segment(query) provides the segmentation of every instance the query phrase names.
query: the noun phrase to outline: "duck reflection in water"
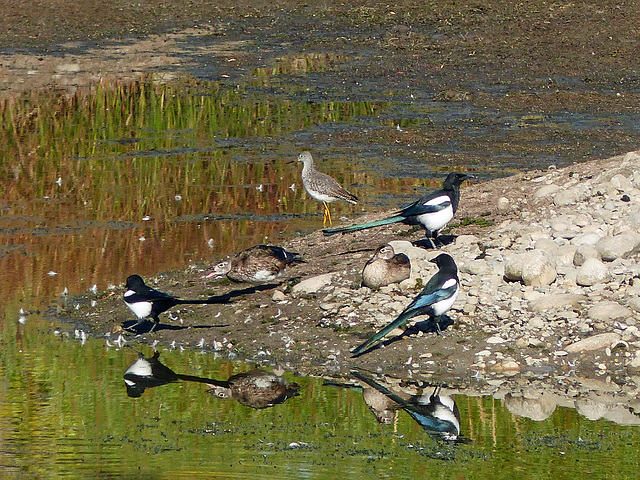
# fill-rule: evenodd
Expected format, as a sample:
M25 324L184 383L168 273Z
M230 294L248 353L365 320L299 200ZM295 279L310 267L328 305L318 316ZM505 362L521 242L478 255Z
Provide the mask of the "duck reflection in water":
M259 409L268 407L285 402L289 398L299 395L299 384L287 382L283 377L261 369L254 369L249 371L231 376L227 381L228 386L219 384L210 384L211 391L209 392L220 398L226 399L231 398L246 406Z
M159 361L159 352L155 351L152 357L146 357L139 352L138 359L124 372L124 380L128 396L135 398L140 397L147 388L152 388L179 381L189 381L203 383L210 387L209 392L213 393L219 398L233 398L243 405L254 408L266 408L278 404L283 403L288 399L299 395L299 384L287 382L282 376L260 369L255 369L231 376L226 380L220 380L176 373Z
M363 387L363 398L380 423L390 423L392 416L390 412L401 409L405 411L429 434L446 441L460 442L460 417L458 409L452 397L440 394L440 387L435 387L431 394L415 395L411 396L394 392L385 386L377 382L372 378L356 370L350 371L354 377L363 382L369 387L385 397L386 401L379 396L371 393L367 387Z

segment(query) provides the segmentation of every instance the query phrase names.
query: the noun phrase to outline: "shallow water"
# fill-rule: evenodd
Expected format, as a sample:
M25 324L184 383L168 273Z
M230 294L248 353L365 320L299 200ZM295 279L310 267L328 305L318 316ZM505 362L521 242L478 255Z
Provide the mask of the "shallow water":
M0 163L3 178L0 217L0 298L4 305L0 336L0 468L3 478L69 477L196 478L335 478L341 474L390 478L490 476L494 478L569 478L577 470L598 477L632 478L637 470L638 428L600 420L591 422L574 409L560 406L545 421L535 421L510 413L503 400L455 392L464 442L444 442L427 434L405 411L397 411L390 425L379 425L356 388L325 385L325 379L284 377L301 385L300 396L261 411L207 394L202 383L178 382L147 390L139 399L127 398L122 376L136 357L134 350L97 339L74 338L74 327L59 324L52 316L65 288L71 295L120 284L132 272L148 276L160 271L207 263L231 252L264 241L273 243L319 228L321 207L301 190L299 164L289 164L302 149L312 149L319 169L331 174L364 200L360 206L333 204L334 217L398 206L435 186L449 169L472 170L480 180L524 169L566 164L589 155L608 156L610 138L598 134L605 128L622 130L626 136L637 135L638 117L563 111L534 116L524 107L489 106L493 89L485 87L485 102L437 101L422 92L383 92L368 86L360 96L345 99L329 81L320 95L304 87L313 74L328 72L349 57L285 56L267 70L255 69L244 85L234 86L191 80L160 86L150 80L130 85L102 83L94 93L81 93L69 100L52 92L36 93L0 105L3 124ZM161 360L177 372L221 379L250 367L218 359L210 352L163 350ZM351 377L330 382L354 383Z
M0 399L0 429L3 439L0 453L2 478L274 478L332 479L341 475L398 478L434 477L439 478L488 476L492 478L570 478L578 471L599 478L633 478L638 467L636 451L640 435L638 426L625 426L606 420L591 421L571 407L556 407L540 422L525 417L504 399L475 396L444 388L439 393L453 398L459 412L459 437L453 442L422 428L404 409L391 412L388 424L380 424L365 402L358 377L324 378L295 377L286 370L280 375L299 386L298 395L267 408L258 409L208 393L209 386L193 381L177 381L145 390L139 398L128 398L122 375L137 358L136 352L127 346L106 348L103 340L77 338L53 332L50 323L37 314L28 315L25 324L5 318L1 359L4 389ZM176 373L224 380L251 367L219 358L209 352L161 349L160 361ZM397 392L416 389L414 384L387 386ZM423 391L429 396L435 389L423 384ZM524 414L538 415L536 404ZM384 379L364 373L379 383ZM638 419L631 414L628 418L637 425Z

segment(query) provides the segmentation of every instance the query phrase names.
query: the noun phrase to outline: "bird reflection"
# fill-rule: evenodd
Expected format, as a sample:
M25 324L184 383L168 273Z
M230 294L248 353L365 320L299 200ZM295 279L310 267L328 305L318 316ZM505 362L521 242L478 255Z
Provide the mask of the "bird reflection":
M289 398L299 395L299 386L295 383L289 383L282 377L270 372L260 369L254 369L249 371L231 376L227 381L228 386L218 384L210 384L211 391L209 392L220 398L226 399L231 398L246 406L258 409L268 407L285 402Z
M365 401L380 423L388 423L389 412L400 409L405 411L429 434L447 441L460 441L460 417L458 409L453 399L449 396L440 394L440 387L435 387L431 394L409 396L396 393L357 370L352 370L351 375L363 382L378 393L383 395L391 404L385 403L380 397L371 394L365 395L367 388L362 389Z
M159 351L155 351L152 357L146 357L139 352L138 359L124 372L124 380L128 397L139 398L147 388L152 388L179 381L189 381L203 383L210 387L210 392L215 394L219 398L233 398L243 405L254 408L264 408L283 403L289 398L299 395L299 386L295 383L289 383L282 377L270 372L260 369L255 369L231 376L228 380L220 380L176 373L159 361Z

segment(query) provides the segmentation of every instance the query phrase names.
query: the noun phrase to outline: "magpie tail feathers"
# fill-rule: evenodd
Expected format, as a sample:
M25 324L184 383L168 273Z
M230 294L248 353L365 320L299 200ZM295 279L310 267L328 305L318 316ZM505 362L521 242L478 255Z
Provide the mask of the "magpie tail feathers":
M323 231L323 235L328 236L333 235L339 233L347 233L367 229L385 225L404 221L405 217L401 215L397 215L391 217L362 224L358 224L350 226L344 227L325 229Z
M358 356L370 347L376 342L385 336L391 331L405 323L407 320L415 315L414 311L407 309L402 313L393 321L370 337L369 339L351 351L352 356Z
M184 381L191 381L195 382L202 383L219 387L230 388L231 384L227 381L225 381L188 375L182 374L177 374L177 378Z

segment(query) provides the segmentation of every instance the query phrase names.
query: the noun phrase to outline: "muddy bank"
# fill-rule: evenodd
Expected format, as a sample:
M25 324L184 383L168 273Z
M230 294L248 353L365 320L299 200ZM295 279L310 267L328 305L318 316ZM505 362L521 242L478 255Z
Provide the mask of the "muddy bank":
M427 378L468 385L482 379L535 377L552 383L560 379L590 378L634 389L640 344L637 329L638 244L607 259L605 254L594 254L605 266L609 275L588 285L576 276L580 267L574 259L580 234L601 231L599 239L639 236L632 220L638 215L639 157L635 153L626 156L584 163L564 169L531 172L463 188L457 222L449 232L452 242L441 249L454 256L461 270L462 293L449 315L454 323L440 335L432 333L397 334L383 347L352 360L349 350L370 336L374 330L392 320L420 290L431 274L426 259L435 254L408 244L422 239L422 233L405 226L388 226L347 235L323 237L320 231L288 241L286 248L300 253L307 262L290 268L285 282L246 291L251 285L204 280L209 265L197 265L183 271L162 273L148 280L154 287L186 299L230 296L229 304L175 307L168 318L165 313L157 331L136 336L123 331L121 325L132 323L131 313L122 302L122 284L111 291L72 300L58 318L113 344L121 334L126 341L152 344L159 348L195 348L256 363L287 365L297 371L318 375L343 372L357 366L409 378ZM361 268L377 246L390 241L405 244L417 272L412 281L375 290L361 287ZM531 251L541 251L553 262L554 278L530 282L504 279L505 271L512 257ZM325 284L305 292L294 292L297 282L333 272ZM567 203L558 193L589 186L589 194ZM604 342L591 349L574 346L580 340L604 337ZM611 187L615 175L631 179L626 187ZM566 224L578 214L595 218L588 222L579 216L569 235ZM608 313L619 307L621 314L598 316L598 305ZM383 214L359 219L381 218Z

